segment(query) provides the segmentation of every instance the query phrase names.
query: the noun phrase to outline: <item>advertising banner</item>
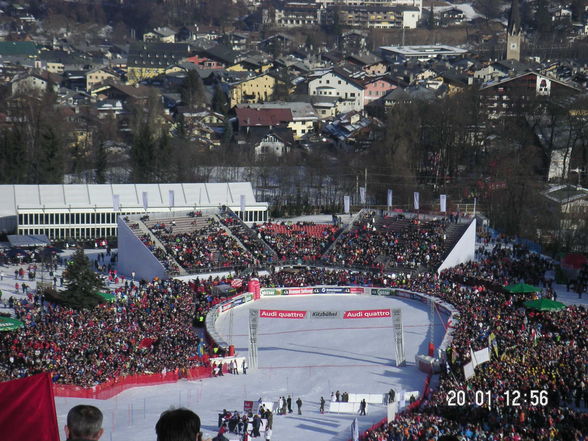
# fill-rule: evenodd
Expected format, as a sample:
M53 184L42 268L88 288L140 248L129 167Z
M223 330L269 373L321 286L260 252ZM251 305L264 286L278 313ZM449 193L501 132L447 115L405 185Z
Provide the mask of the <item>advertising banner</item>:
M259 309L259 318L267 318L288 319L305 319L306 317L307 311L285 310L271 310Z
M387 194L387 205L388 209L392 209L391 208L393 204L393 191L392 189L388 189Z
M342 316L341 315L339 311L309 311L309 318L312 319L338 319Z
M253 410L253 406L254 402L252 401L244 401L243 410L246 413L252 412Z
M220 308L221 312L225 312L233 308L234 306L234 305L232 301L227 301L229 302L223 303L221 304Z
M361 204L365 204L366 202L366 188L364 187L359 187L360 201Z
M373 310L357 310L345 311L343 315L343 319L353 319L376 318L384 318L391 317L390 309L377 309Z
M246 206L246 196L244 195L240 195L240 207L241 215L244 216L243 213L245 212Z
M143 206L146 211L148 210L148 193L146 192L142 192L142 198Z
M113 203L113 210L116 212L120 211L120 198L119 194L114 194L112 195Z
M418 192L414 192L414 208L415 210L419 210L420 206L420 193Z
M324 287L316 287L311 290L313 290L313 294L347 294L351 293L351 289L348 287L328 287L322 286Z
M168 193L168 200L169 206L170 208L175 206L175 194L174 190L169 190Z
M345 197L344 195L344 213L346 214L350 214L350 196L346 195Z
M441 212L445 213L447 209L447 195L443 194L441 195L440 196L440 212Z
M378 295L387 296L392 295L394 294L394 290L389 288L371 288L371 295Z

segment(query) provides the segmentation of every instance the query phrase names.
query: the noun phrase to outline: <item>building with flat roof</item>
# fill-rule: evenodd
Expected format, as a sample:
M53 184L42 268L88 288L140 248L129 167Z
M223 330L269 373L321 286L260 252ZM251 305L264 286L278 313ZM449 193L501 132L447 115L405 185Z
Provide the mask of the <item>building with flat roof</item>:
M445 45L416 45L412 46L383 46L379 47L382 57L388 61L403 61L411 59L425 60L438 57L443 58L452 58L461 57L468 53L467 49Z
M33 235L45 234L51 239L89 239L117 236L117 217L134 214L186 212L224 206L229 207L246 222L262 222L267 220L268 203L257 202L251 183L246 182L228 183L184 183L148 184L97 184L63 185L0 185L0 232ZM244 209L242 210L242 196L244 200Z

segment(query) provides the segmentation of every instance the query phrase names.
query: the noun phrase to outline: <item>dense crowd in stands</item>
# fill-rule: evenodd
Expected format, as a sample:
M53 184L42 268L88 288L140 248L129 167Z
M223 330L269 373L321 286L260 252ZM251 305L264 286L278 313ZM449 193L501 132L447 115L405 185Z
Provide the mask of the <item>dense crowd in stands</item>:
M245 267L255 264L256 260L252 254L241 246L233 236L226 231L218 221L210 216L205 225L190 232L175 233L173 226L157 226L150 228L154 235L160 240L169 256L190 273L226 267Z
M192 329L193 319L206 314L210 308L222 299L210 289L215 282L211 282L205 286L197 282L189 284L177 281L157 281L147 284L127 284L127 288L118 288L115 302L102 304L91 310L76 310L51 304L39 298L12 301L17 318L26 324L17 331L0 333L0 353L8 355L0 359L0 381L26 376L42 371L52 371L54 382L90 387L116 377L130 374L164 372L208 364L207 355L221 355L218 348L206 345ZM206 350L198 353L199 342Z
M349 230L345 232L332 249L324 258L325 262L335 266L387 270L396 268L411 269L436 269L442 262L446 248L445 244L447 221L443 219L439 220L425 221L417 219L389 218L383 220L377 220L373 212L365 211Z
M276 254L266 243L261 240L255 232L241 221L238 217L228 214L221 217L221 221L231 232L247 249L259 263L265 263L272 262L276 256Z
M172 258L168 256L165 250L157 246L149 234L144 234L137 237L142 241L142 242L153 254L163 265L170 275L174 276L180 274L178 266Z
M266 222L265 223L252 226L258 232L259 236L277 252L280 261L288 261L304 263L312 263L320 260L324 252L334 241L340 231L337 226L325 224L317 224L313 222L281 223Z

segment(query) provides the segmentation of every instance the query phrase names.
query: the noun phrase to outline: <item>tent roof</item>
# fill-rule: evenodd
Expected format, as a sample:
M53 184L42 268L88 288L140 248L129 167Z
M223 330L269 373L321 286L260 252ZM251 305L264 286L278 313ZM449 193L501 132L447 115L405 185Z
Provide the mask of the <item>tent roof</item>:
M50 241L46 235L42 234L43 235L8 235L7 238L12 248L13 247L21 248L26 247L37 247L50 245Z
M246 195L247 205L260 205L256 200L251 183L247 182L233 182L229 183L176 183L154 184L81 184L59 185L0 185L0 216L15 216L18 210L31 209L56 209L113 208L113 195L118 194L121 209L143 209L143 191L148 194L148 204L150 208L169 208L169 191L174 190L174 207L216 207L220 205L240 205L240 195Z

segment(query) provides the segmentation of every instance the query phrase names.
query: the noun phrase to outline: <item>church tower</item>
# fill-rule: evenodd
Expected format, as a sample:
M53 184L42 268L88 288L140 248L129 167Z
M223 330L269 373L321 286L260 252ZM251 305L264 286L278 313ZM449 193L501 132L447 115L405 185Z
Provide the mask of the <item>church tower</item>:
M512 0L512 3L509 20L507 28L507 39L506 60L510 59L520 61L521 47L522 36L521 31L520 17L519 4L520 0Z

